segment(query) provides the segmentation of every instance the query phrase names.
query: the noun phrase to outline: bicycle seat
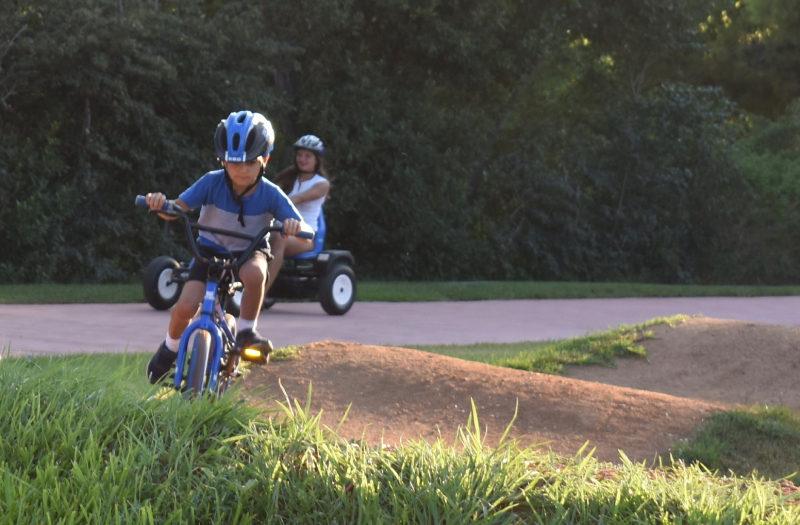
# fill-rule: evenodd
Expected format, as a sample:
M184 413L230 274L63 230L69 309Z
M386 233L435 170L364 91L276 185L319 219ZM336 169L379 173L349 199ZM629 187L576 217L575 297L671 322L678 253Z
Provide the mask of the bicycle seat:
M287 257L287 259L298 260L315 259L324 248L324 240L326 233L326 224L323 213L323 209L321 208L318 218L317 229L314 239L314 247L311 251L302 253L292 257Z

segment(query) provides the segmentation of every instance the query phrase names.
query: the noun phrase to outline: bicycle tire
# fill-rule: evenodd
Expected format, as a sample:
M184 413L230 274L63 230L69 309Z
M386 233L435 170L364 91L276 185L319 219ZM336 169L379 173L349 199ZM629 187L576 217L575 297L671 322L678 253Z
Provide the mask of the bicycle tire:
M208 365L212 349L211 334L203 330L198 330L194 337L189 366L186 389L190 397L199 397L203 393L208 381Z
M221 397L229 390L235 379L235 377L227 375L224 370L221 370L218 380L217 391L216 390L217 397ZM235 359L238 363L238 356L231 356L230 359Z
M235 355L231 355L229 352L225 352L228 357L227 366L221 369L218 378L218 382L216 392L217 397L220 397L227 392L237 377L236 372L239 361L239 357ZM236 334L236 318L231 314L226 312L225 321L232 334ZM233 342L228 340L227 336L223 332L222 336L223 348L231 347ZM229 374L233 369L234 375Z

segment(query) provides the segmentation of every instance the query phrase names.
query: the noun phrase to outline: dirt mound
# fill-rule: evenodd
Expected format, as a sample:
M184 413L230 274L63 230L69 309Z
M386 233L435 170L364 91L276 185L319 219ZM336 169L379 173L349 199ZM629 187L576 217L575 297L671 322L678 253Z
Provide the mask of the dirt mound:
M656 327L654 331L656 338L643 342L649 354L647 359L628 358L618 359L616 368L584 367L571 367L564 376L656 392L713 403L751 405L755 404L784 405L800 411L800 328L775 325L702 318L691 319L673 329L665 325Z
M457 427L466 425L473 399L489 445L495 444L518 410L510 435L525 444L540 444L562 453L575 453L587 440L602 461L619 461L619 449L634 460L648 460L668 451L678 438L688 437L709 413L739 404L780 403L800 409L800 394L796 390L795 370L800 362L800 329L770 325L696 318L676 327L655 327L656 338L643 342L649 353L648 359L634 358L619 359L617 368L571 367L564 378L490 366L406 349L331 342L312 343L301 348L302 359L278 362L255 370L243 381L248 399L274 409L274 400L286 401L280 385L289 397L305 403L310 383L313 389L312 412L323 411L323 423L335 429L349 406L350 411L338 435L351 439L365 437L370 444L395 444L417 438L454 440Z

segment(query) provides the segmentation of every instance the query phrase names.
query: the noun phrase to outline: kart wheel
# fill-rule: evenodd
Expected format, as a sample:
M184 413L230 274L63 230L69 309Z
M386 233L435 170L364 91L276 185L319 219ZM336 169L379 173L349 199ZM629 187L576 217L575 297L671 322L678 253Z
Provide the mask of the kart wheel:
M242 290L236 290L233 295L228 297L225 303L225 312L230 314L235 317L239 317L240 313L241 306Z
M356 281L354 271L347 264L337 264L320 280L319 295L320 303L325 312L331 315L343 315L351 308L356 296Z
M177 301L180 295L183 283L172 281L173 277L173 270L180 267L179 263L174 259L168 256L159 256L150 262L144 271L143 278L143 290L145 298L149 305L157 310L165 310L171 308Z
M272 307L278 301L274 298L270 297L265 297L264 300L263 304L262 309L268 309Z
M240 290L235 292L233 296L228 298L226 302L225 311L236 317L240 315L242 291ZM276 298L265 297L262 309L270 309L276 302Z
M201 330L196 332L192 346L187 383L186 387L190 397L194 398L200 396L203 392L207 382L207 372L212 346L212 342L211 334L205 331Z

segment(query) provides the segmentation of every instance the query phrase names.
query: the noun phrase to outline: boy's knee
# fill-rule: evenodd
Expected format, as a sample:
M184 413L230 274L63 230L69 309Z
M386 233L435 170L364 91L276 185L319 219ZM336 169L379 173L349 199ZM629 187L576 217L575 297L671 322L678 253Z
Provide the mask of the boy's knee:
M191 316L196 311L200 304L200 302L185 300L183 301L179 300L173 308L173 315L187 316Z
M254 265L240 270L240 278L246 289L248 286L261 287L266 282L267 274L266 265Z

